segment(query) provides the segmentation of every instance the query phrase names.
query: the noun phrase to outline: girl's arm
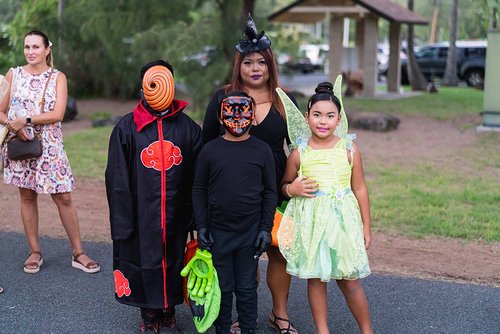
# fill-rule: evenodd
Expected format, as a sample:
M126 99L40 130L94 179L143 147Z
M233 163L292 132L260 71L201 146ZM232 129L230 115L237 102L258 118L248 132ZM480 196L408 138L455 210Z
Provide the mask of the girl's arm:
M304 175L301 179L298 175L298 171L300 167L300 155L297 149L294 149L290 154L288 158L286 167L282 182L281 191L283 195L289 198L296 196L302 196L311 198L316 196L312 194L317 191L318 187L317 183L313 180L309 179Z
M56 83L56 102L53 110L48 112L42 112L42 114L31 117L31 123L37 125L52 124L63 120L67 102L67 82L66 77L63 72L59 72L57 76ZM11 125L14 132L16 132L26 125L26 117L19 117L12 121Z
M358 202L360 208L361 216L363 223L365 246L366 250L370 247L371 241L370 214L370 207L368 190L366 185L362 163L361 155L357 146L353 143L354 149L354 160L351 179L351 187Z

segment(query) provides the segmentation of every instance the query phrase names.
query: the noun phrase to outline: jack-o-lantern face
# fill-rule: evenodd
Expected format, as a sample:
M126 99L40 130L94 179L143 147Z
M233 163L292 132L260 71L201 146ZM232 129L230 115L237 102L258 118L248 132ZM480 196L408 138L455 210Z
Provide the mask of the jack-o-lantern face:
M225 129L234 136L239 137L246 133L250 128L255 115L255 109L254 104L251 98L243 96L231 96L224 99L221 104L221 111L220 118Z

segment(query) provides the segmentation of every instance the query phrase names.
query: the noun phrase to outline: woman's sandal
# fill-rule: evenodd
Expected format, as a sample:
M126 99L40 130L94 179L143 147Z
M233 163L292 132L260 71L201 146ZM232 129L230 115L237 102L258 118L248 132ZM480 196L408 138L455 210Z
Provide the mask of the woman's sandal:
M72 267L75 268L79 269L87 273L96 273L100 271L100 265L96 262L91 260L86 264L88 265L82 265L84 264L77 259L82 255L86 255L86 253L82 251L74 255L72 259Z
M38 273L40 270L41 265L43 264L43 260L42 253L39 251L33 251L29 253L28 259L34 254L39 255L39 260L37 261L30 261L26 260L24 264L24 272L32 274Z
M281 318L276 316L274 312L274 310L272 310L272 314L274 318L274 320L268 319L268 324L272 327L280 334L289 334L298 333L298 331L291 327L294 327L292 323L287 319ZM277 321L287 322L287 327L285 328L280 327Z

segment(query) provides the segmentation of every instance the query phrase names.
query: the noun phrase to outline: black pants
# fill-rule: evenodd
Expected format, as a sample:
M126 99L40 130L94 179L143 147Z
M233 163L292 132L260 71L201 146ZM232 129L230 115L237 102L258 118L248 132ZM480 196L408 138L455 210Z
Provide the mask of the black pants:
M233 292L236 298L236 307L238 314L239 325L242 330L254 330L257 325L257 292L258 284L257 280L258 260L253 259L255 252L255 242L259 227L257 223L255 226L246 231L240 232L233 232L212 228L211 232L214 239L214 244L212 248L213 263L217 271L221 293L221 303L219 315L215 322L215 326L220 328L222 333L229 333L232 319Z

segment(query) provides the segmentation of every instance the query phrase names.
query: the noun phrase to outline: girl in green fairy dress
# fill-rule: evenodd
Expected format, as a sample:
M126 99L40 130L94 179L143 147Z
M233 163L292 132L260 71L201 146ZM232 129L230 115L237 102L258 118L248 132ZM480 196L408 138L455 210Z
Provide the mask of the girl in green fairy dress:
M305 121L299 111L287 101L285 96L278 91L285 107L290 138L296 147L288 158L281 190L290 200L284 213L278 233L279 248L287 261L287 273L308 280L308 292L309 302L316 326L316 333L322 334L329 333L327 317L327 282L335 278L362 333L372 333L372 328L367 299L359 280L371 273L366 252L371 242L369 196L364 176L360 152L352 140L354 135L347 135L347 119L341 103L341 76L334 86L327 82L319 84L309 101Z

